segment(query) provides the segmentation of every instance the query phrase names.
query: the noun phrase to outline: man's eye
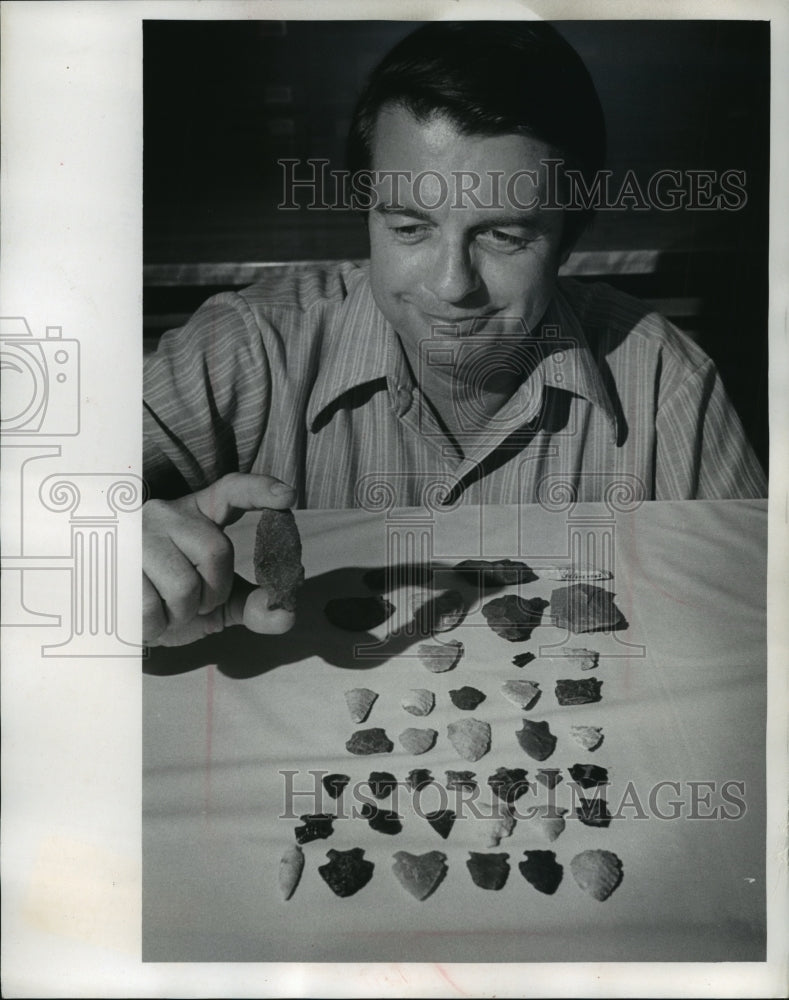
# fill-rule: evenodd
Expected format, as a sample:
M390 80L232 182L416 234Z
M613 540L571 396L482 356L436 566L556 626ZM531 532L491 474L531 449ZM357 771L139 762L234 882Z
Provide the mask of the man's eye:
M485 243L494 246L498 249L513 250L517 250L525 248L529 242L528 238L513 235L499 230L488 230L479 234L478 239Z
M423 224L416 223L416 224L389 226L391 232L395 233L397 237L406 240L412 240L420 238L426 233L428 227Z

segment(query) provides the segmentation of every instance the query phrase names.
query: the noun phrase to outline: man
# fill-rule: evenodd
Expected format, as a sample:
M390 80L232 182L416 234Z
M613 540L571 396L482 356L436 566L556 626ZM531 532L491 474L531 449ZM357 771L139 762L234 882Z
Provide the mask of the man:
M420 504L426 483L440 483L446 502L531 504L554 481L573 489L580 500L597 500L622 481L649 500L764 496L765 482L710 359L665 320L610 288L557 281L557 273L590 216L589 206L567 204L568 185L579 177L588 192L604 162L604 122L594 86L576 53L547 24L428 24L401 42L374 72L356 108L348 151L360 206L368 212L370 268L348 264L295 270L279 280L211 299L182 330L167 335L146 370L145 473L156 498L144 507L145 636L149 642L184 643L237 622L262 633L284 631L294 623L290 612L267 610L267 595L233 575L233 550L222 529L247 509L358 506L376 485L384 484L398 505Z

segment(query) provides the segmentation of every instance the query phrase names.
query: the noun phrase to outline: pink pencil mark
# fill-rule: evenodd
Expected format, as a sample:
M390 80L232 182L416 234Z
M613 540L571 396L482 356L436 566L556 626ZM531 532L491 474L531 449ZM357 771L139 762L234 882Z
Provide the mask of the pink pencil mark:
M204 797L203 813L207 816L210 808L211 788L212 733L213 727L214 699L214 672L215 668L213 664L208 664L206 670L206 723L205 746Z
M450 976L441 965L435 963L434 967L445 981L452 987L454 991L462 996L466 996L468 995Z

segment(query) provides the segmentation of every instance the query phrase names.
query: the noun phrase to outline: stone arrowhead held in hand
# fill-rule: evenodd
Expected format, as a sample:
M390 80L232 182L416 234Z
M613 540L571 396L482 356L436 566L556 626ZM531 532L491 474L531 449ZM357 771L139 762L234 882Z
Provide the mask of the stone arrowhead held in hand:
M296 595L304 580L304 568L301 562L302 547L300 537L292 510L263 509L257 526L253 559L255 579L258 585L267 591L269 598L269 610L281 608L291 612L295 611Z

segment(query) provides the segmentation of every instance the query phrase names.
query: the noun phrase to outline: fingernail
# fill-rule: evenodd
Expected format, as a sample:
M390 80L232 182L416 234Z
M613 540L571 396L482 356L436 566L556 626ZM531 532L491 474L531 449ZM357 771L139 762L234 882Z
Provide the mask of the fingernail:
M287 493L295 492L293 487L287 484L281 482L277 482L271 486L271 492L277 495L283 495Z

